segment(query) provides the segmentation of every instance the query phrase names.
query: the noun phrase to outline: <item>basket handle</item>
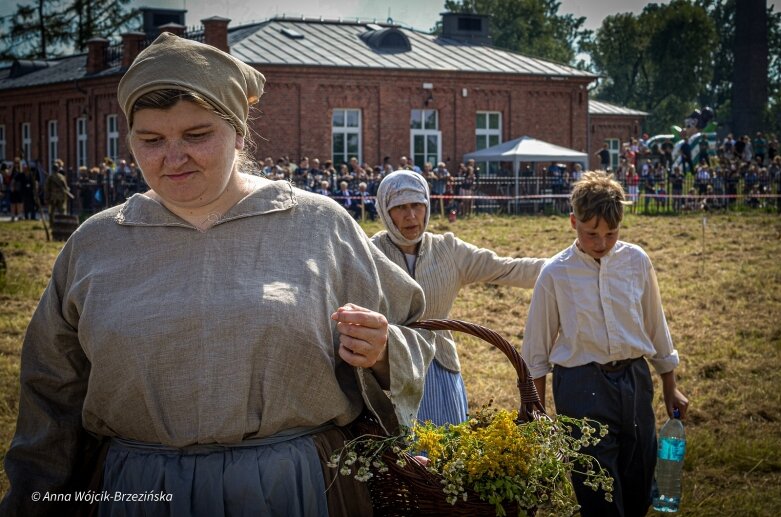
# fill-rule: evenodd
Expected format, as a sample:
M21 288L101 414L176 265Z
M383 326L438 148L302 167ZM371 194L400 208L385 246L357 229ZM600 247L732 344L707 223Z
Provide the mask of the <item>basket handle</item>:
M520 396L519 419L525 422L547 416L526 364L516 349L506 339L496 332L481 325L460 320L440 319L431 319L429 320L422 320L406 325L411 328L417 328L435 331L440 330L458 331L475 336L491 344L503 352L510 361L517 374L517 384Z

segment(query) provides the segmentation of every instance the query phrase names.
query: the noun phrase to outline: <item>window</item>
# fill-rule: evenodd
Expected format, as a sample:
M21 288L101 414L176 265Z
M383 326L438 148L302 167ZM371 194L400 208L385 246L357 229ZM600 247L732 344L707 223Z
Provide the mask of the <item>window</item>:
M106 156L110 158L115 163L117 163L119 139L119 133L116 114L107 115L106 120L106 126L107 136L106 145L107 143L106 152Z
M411 149L410 153L413 163L422 169L425 163L430 162L434 167L441 159L441 134L438 123L438 110L412 110L410 126L411 130Z
M58 158L59 151L58 150L58 120L50 120L48 123L48 170L50 173L53 169L55 160Z
M0 160L6 160L6 142L5 129L5 125L0 125Z
M604 142L608 144L608 149L610 153L610 166L611 170L615 171L618 167L619 163L620 150L621 148L620 139L608 139Z
M362 163L361 147L361 111L358 109L334 109L332 116L332 157L334 165L337 167L343 163L349 163L350 157L356 157L359 163Z
M25 160L29 163L31 159L31 150L32 144L31 139L30 122L26 122L21 124L21 131L22 157Z
M76 138L77 142L76 151L76 167L88 166L87 161L87 117L80 117L76 119Z
M477 112L476 121L476 150L480 150L495 146L502 142L502 135L501 112ZM489 175L495 175L500 171L500 166L499 162L482 162L477 164L483 173Z

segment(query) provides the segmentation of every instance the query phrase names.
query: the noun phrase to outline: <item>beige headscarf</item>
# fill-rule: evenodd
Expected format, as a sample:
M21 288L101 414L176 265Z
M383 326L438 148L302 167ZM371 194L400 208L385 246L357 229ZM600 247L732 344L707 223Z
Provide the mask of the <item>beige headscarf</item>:
M377 211L392 241L399 246L411 246L420 242L427 227L430 216L430 198L428 185L422 175L416 172L407 170L397 170L383 178L378 188L377 195ZM421 203L426 205L426 210L423 231L415 240L407 239L395 225L390 215L391 208L409 203Z
M195 92L201 95L234 122L242 136L246 136L249 106L256 103L263 93L265 78L260 72L215 47L178 37L170 33L162 33L155 41L138 55L121 80L118 87L118 100L128 122L131 126L133 105L144 94L163 89L175 89Z

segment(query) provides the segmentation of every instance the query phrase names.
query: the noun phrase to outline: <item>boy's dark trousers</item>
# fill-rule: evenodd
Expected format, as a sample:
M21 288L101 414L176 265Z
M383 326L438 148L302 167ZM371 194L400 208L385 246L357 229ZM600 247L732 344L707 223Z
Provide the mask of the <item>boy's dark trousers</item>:
M613 503L606 502L603 493L582 485L582 479L573 475L573 482L583 517L634 517L645 516L650 505L657 450L655 419L653 409L653 385L647 362L640 358L613 365L599 365L594 363L571 368L555 366L553 373L553 392L557 413L577 418L590 418L608 426L609 433L596 446L584 447L583 451L595 457L614 479Z

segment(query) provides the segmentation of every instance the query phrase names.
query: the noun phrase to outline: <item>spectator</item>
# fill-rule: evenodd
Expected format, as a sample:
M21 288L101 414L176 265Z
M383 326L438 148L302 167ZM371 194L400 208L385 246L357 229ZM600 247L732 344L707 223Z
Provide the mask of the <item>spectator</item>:
M764 165L764 161L767 151L767 141L763 136L762 132L757 132L752 144L754 155L758 165L760 166Z
M682 143L680 147L680 152L682 171L685 176L687 171L692 174L694 173L694 169L692 159L692 149L687 137L684 136Z
M38 173L37 169L33 170L24 159L21 163L21 174L19 177L20 180L18 184L21 188L23 210L25 219L30 220L37 220L37 206L36 197L38 194Z
M358 191L356 195L359 199L356 204L357 212L362 219L366 214L372 222L375 220L377 214L375 206L374 200L367 190L367 183L361 182L358 186Z
M411 170L413 170L413 168L410 164L408 159L406 156L402 156L399 161L398 169Z
M578 163L574 163L573 170L570 176L570 183L574 183L580 180L582 176L583 172L582 164Z
M11 211L10 195L11 175L11 170L3 160L0 164L0 212L5 213L10 213Z
M626 182L629 200L631 202L630 209L633 213L635 213L638 200L638 188L640 181L640 177L637 173L635 167L630 165L628 168L626 178Z
M360 216L360 209L356 202L352 199L353 193L348 188L348 181L341 181L339 184L339 191L335 195L341 205L357 220Z
M476 184L477 178L474 168L468 165L465 170L465 175L461 181L459 195L462 196L461 203L461 214L467 216L472 216L473 202L472 197L475 193L474 189Z
M49 221L53 224L55 214L66 214L68 198L74 198L67 184L67 180L63 170L55 166L54 170L47 178L45 184L45 202L48 208Z
M695 179L695 185L697 188L699 195L704 195L710 182L711 177L709 169L707 165L702 165L697 168Z
M27 182L22 167L22 161L18 156L14 161L10 176L9 185L9 192L11 215L11 222L23 219L25 214L24 205L24 194Z
M661 143L662 157L662 164L669 172L673 166L673 155L674 145L671 140L672 139L667 138Z
M316 192L327 197L330 197L331 195L330 185L328 181L324 180L320 182L320 188Z
M683 195L684 178L679 166L674 166L670 179L673 209L676 212L680 211L684 204Z

